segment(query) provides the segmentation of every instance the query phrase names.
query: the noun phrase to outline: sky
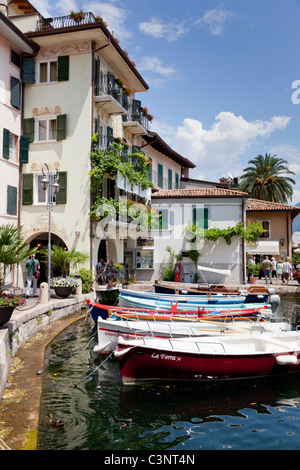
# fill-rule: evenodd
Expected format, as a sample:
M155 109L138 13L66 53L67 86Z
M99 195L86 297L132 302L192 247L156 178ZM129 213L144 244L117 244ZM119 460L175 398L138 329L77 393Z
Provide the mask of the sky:
M108 24L108 28L120 42L120 46L128 51L130 59L135 61L137 69L149 86L149 90L135 95L154 117L150 130L158 133L174 150L196 164L196 168L190 171L190 177L214 182L225 176L239 177L252 158L269 153L287 161L288 169L296 173L292 204L300 203L300 0L154 0L150 2L143 0L63 0L31 0L32 4L46 17L66 15L72 10L88 11L101 16Z

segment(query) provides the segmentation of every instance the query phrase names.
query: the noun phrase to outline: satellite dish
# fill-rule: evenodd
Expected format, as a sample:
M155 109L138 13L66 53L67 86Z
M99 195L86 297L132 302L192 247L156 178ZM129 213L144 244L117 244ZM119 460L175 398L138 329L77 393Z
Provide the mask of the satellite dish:
M228 172L228 177L232 180L233 180L233 176L229 173Z

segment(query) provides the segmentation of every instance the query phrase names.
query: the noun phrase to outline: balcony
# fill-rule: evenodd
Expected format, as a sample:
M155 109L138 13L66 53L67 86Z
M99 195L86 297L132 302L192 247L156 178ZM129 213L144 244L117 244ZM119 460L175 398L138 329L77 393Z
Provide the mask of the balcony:
M94 91L96 107L105 109L109 114L126 114L129 107L129 103L128 98L123 91L115 82L115 78L111 73L105 74L101 73L99 77L96 77Z
M141 109L140 102L134 99L129 106L127 114L122 116L123 125L131 134L136 135L141 135L146 133L149 129L149 119L145 116L143 116Z
M68 27L72 27L83 24L87 24L94 23L100 21L98 17L97 19L92 12L84 12L82 20L76 20L72 19L69 15L52 18L44 18L37 21L36 27L36 31L40 31L44 30L64 28Z

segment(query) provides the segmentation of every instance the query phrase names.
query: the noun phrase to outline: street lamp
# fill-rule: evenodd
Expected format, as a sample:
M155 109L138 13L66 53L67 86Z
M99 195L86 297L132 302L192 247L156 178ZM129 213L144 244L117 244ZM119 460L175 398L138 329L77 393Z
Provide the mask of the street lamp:
M48 300L50 300L50 294L51 272L51 213L53 208L54 196L59 192L60 186L58 183L59 175L57 168L51 173L48 166L45 162L42 167L42 173L43 177L40 182L42 190L47 191L47 208L49 217L48 228L48 275L47 279L48 287Z

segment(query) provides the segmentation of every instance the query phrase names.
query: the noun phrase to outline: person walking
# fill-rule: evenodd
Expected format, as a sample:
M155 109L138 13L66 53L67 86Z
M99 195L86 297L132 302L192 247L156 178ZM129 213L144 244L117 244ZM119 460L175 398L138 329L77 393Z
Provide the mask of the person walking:
M272 266L272 277L276 278L277 280L277 262L275 258L273 257L271 258Z
M26 261L25 268L27 272L27 285L26 298L30 297L31 286L33 289L33 297L38 297L37 294L37 277L34 276L36 270L39 271L40 269L40 265L39 261L35 258L35 254L31 255L29 260Z
M277 264L277 279L279 279L283 280L283 273L282 275L283 263L281 259L280 259Z
M270 261L268 256L265 256L265 258L261 265L265 276L266 282L266 284L268 284L268 280L271 285L272 283L272 262Z

